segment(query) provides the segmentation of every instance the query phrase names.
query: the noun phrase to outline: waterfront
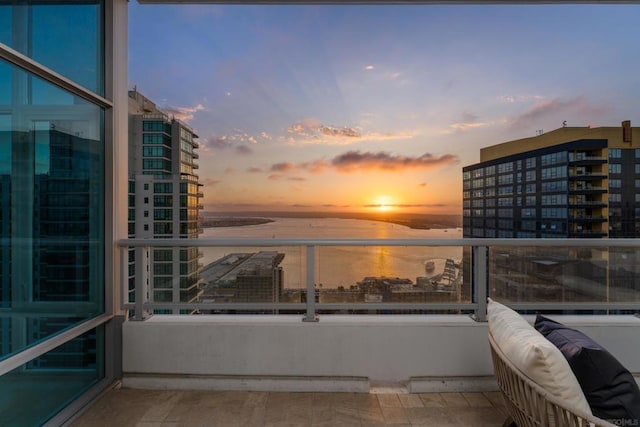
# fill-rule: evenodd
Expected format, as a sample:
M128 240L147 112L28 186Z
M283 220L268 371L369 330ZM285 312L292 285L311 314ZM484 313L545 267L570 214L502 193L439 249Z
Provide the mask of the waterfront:
M435 261L436 269L428 275L441 274L447 257L460 262L462 255L462 248L452 247L429 248L415 247L393 247L378 246L374 247L318 247L316 268L317 274L317 282L325 289L343 287L348 288L367 276L382 276L408 278L415 282L417 277L427 276L424 265L427 260ZM414 229L393 223L365 220L334 218L269 218L275 221L265 224L236 227L223 227L205 228L200 238L309 238L404 239L419 238L461 238L462 230L458 228L444 229ZM300 248L292 248L274 247L267 250L277 250L286 254L283 263L285 289L304 289L305 255ZM205 265L227 254L235 252L253 252L261 248L204 248L202 261Z

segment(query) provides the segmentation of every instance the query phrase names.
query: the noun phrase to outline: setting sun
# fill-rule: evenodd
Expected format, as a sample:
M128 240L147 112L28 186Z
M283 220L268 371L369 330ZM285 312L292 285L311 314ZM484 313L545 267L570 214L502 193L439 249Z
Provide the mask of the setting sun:
M373 206L379 211L384 212L386 212L394 209L395 205L389 196L381 196L376 199L376 201Z

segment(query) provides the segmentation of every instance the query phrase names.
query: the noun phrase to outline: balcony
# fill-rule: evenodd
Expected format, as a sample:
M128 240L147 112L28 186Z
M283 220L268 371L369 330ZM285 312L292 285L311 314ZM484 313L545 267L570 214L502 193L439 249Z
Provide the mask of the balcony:
M573 172L571 169L569 172L569 181L576 181L581 180L585 181L590 180L601 180L607 178L607 174L600 172Z
M401 239L397 240L197 239L189 244L224 255L205 255L202 299L196 303L155 302L146 277L137 278L133 298L121 304L132 316L123 326L123 385L128 388L189 390L198 389L273 392L323 392L370 393L382 384L393 384L412 394L485 392L496 390L487 342L486 299L488 295L534 318L536 311L559 315L562 322L581 329L607 347L633 372L640 373L640 359L637 348L628 344L640 340L640 320L631 314L640 312L640 252L637 239ZM262 301L240 300L240 286L231 284L249 269L249 255L268 250L285 253L282 271L286 280L281 288L274 281ZM409 255L422 276L412 284L400 277L371 277L372 261L379 260L381 255L395 260L401 252ZM136 259L144 260L139 271L146 271L146 252L155 247L184 246L184 240L152 240L132 239L119 241L124 255L130 247L136 248ZM457 260L437 265L431 279L425 278L430 265L423 261L437 253ZM332 275L339 270L363 278L350 287L351 277L335 283ZM152 314L155 310L201 313L189 316ZM346 249L355 250L362 259L346 256ZM348 257L347 266L339 265Z
M606 193L607 189L603 187L590 185L582 186L572 185L568 192L571 194L597 194Z
M598 223L607 222L608 218L601 215L583 215L581 216L570 216L569 218L569 222L578 223Z
M607 203L603 201L593 200L572 200L570 199L568 203L569 208L578 209L601 208L607 207Z
M576 157L570 156L569 161L569 165L575 166L594 165L603 164L607 163L607 158L599 156L590 156Z

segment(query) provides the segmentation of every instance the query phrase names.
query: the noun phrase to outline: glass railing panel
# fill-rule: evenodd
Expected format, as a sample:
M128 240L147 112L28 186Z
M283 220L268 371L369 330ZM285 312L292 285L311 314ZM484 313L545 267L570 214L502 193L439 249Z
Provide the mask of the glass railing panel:
M525 311L592 313L638 313L640 306L640 257L633 241L593 239L587 242L565 239L526 239L521 246L516 239L466 239L449 242L445 239L426 240L406 239L247 239L193 240L194 247L160 246L182 244L179 239L165 240L121 241L135 248L135 257L123 246L123 259L129 258L124 306L135 320L144 320L147 314L304 314L307 321L324 314L473 314L482 320L488 296Z
M544 247L505 247L497 246L490 249L489 272L489 292L492 297L509 303L565 303L568 311L574 303L640 303L640 270L637 265L640 258L640 250L635 248L577 247L548 246Z
M436 303L467 303L471 301L470 289L463 283L462 263L463 251L461 247L392 246L323 246L318 248L317 265L317 283L318 303L334 303L361 304L365 309L367 304L378 303L398 303L413 304ZM412 311L419 311L419 308L412 307Z
M239 246L237 247L158 247L150 248L148 257L149 269L148 277L149 303L153 305L164 305L163 308L152 308L152 312L158 314L217 314L240 313L271 314L282 311L274 308L268 308L268 304L302 303L306 300L305 267L306 258L303 246L251 247ZM129 285L129 301L133 302L133 292L135 288L135 276ZM258 309L254 307L242 307L243 304L263 304L266 308ZM201 308L198 304L215 304L214 308ZM179 309L171 308L170 304L182 304ZM136 273L135 263L133 268L129 270ZM219 304L230 305L223 307Z

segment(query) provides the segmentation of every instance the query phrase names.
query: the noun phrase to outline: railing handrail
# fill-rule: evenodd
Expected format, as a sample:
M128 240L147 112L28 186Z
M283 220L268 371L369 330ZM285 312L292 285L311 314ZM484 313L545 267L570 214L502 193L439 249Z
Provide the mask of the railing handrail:
M122 239L117 242L121 253L123 283L127 283L127 248L136 248L135 297L133 302L122 301L122 308L133 310L135 320L143 320L150 310L206 310L305 310L304 321L316 321L318 310L416 310L424 312L431 310L455 310L471 312L476 321L486 320L486 298L488 294L488 248L512 247L593 248L640 248L640 239L564 238L560 239L512 238L430 238L386 239L332 238L315 239L293 238L288 239L248 238L198 239ZM358 303L321 303L311 296L316 292L315 275L316 248L325 246L389 246L470 247L473 251L471 259L471 300L467 302L439 303L376 303L372 302ZM149 256L144 254L152 248L183 247L283 247L294 246L306 249L306 277L300 290L307 295L306 301L298 303L224 303L216 302L186 303L150 301L148 288ZM627 310L640 312L640 302L608 302L604 303L593 302L586 304L564 302L560 303L528 302L514 304L521 309L539 309L544 306L548 309L575 310Z
M489 247L512 246L524 247L528 246L543 247L611 247L634 248L640 247L640 239L588 238L583 239L569 238L434 238L383 239L330 238L319 239L287 238L282 239L278 238L226 238L222 239L208 238L186 239L173 238L171 239L121 239L116 243L121 247L222 247L229 246L233 247L284 246L435 246L485 246Z

